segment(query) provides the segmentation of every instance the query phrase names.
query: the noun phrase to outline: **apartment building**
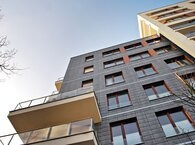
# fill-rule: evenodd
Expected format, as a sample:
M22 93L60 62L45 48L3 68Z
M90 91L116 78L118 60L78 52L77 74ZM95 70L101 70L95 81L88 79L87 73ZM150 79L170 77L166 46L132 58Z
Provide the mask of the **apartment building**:
M183 2L152 10L142 13L138 14L138 19L140 35L142 37L144 37L156 34L161 34L171 40L181 48L188 53L194 57L195 57L195 5L195 1L193 0L188 0Z
M56 81L56 87L60 93L19 103L14 110L9 113L8 117L13 125L17 133L0 138L2 144L14 144L14 145L25 144L47 145L54 144L62 145L66 144L83 145L129 145L140 144L151 145L160 144L164 145L181 144L192 144L195 140L194 124L195 116L190 112L188 112L189 107L174 101L178 99L174 94L181 93L186 86L181 79L191 79L188 77L183 77L178 75L192 76L194 72L194 58L163 36L156 35L124 43L71 58L70 62L65 75L63 79Z
M142 38L77 56L71 58L64 77L55 82L57 93L47 96L18 103L14 109L8 113L8 117L16 131L16 133L4 136L0 136L0 144L5 145L19 145L23 144L46 145L140 145L188 145L195 144L195 114L189 111L191 107L180 102L178 96L186 94L186 90L189 86L194 87L194 77L195 71L194 46L194 35L184 35L194 29L194 1L190 0L175 5L143 13L138 16L140 32ZM175 21L169 19L173 16L175 20L175 14L180 16L182 14L181 24L179 19ZM189 16L183 20L183 16ZM186 81L191 82L186 85Z

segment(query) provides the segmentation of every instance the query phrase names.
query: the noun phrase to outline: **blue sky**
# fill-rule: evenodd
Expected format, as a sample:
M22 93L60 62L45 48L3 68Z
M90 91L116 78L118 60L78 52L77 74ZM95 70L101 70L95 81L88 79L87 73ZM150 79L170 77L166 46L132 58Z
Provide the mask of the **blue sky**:
M0 115L1 122L0 125L0 135L2 135L14 132L14 130L8 120L7 117L8 112L13 109L18 102L51 94L55 90L54 83L59 77L64 76L66 68L71 57L110 46L139 38L139 34L137 20L137 14L149 10L183 1L181 0L115 0L0 0L0 4L1 12L4 16L0 23L0 35L7 35L10 42L9 48L14 48L18 50L15 61L19 68L25 68L24 70L19 72L19 74L6 77L0 82L0 88L1 92L0 103L1 108ZM0 79L2 79L1 74Z

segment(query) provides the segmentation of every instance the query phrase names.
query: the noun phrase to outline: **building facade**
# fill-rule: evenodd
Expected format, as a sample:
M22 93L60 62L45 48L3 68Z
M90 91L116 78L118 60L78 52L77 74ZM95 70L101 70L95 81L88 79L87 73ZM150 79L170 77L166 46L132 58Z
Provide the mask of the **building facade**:
M109 47L85 54L77 56L71 58L64 77L55 83L58 92L51 95L19 103L14 110L10 111L8 117L17 133L3 136L0 137L0 144L5 145L36 144L35 145L96 145L136 145L140 144L147 145L188 145L195 144L195 114L189 111L192 107L186 105L179 101L179 96L191 95L185 91L190 87L193 88L194 83L195 64L195 60L192 54L181 45L163 33L158 29L151 28L150 33L145 35L146 31L141 29L141 35L143 32L143 38ZM185 40L185 45L194 43L193 36ZM192 13L192 9L187 12ZM193 27L190 23L189 28ZM151 34L155 35L147 36Z
M71 58L69 65L64 78L56 82L56 88L60 91L57 94L19 103L15 109L9 113L8 117L16 130L20 134L14 134L11 143L15 141L26 144L33 143L37 145L55 144L62 145L66 144L85 145L127 145L140 144L151 145L160 144L164 145L183 144L191 144L195 143L195 134L194 123L195 117L192 113L187 111L190 107L176 101L178 98L173 94L181 94L185 92L186 86L181 75L189 76L193 76L194 72L194 58L189 55L180 48L163 36L156 35L132 41L96 51Z
M142 37L144 37L156 34L161 34L171 40L185 51L194 57L195 57L195 5L195 1L193 0L188 0L183 2L172 5L145 12L138 15L138 19L140 35Z

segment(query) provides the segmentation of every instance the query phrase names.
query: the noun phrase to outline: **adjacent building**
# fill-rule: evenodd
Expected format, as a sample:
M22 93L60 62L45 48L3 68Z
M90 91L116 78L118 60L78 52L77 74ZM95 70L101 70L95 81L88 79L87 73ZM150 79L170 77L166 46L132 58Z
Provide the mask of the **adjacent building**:
M195 57L195 1L193 0L188 0L183 2L172 5L145 12L138 15L138 19L140 35L142 37L144 37L157 34L161 34L171 40L185 51L194 57Z
M10 111L8 117L17 133L12 134L0 137L0 144L5 145L36 144L34 145L133 145L141 144L146 145L188 145L195 144L195 115L188 111L190 107L181 103L176 95L185 95L187 87L186 81L194 82L195 67L194 50L191 50L195 40L191 36L185 39L185 44L181 45L177 42L180 38L185 36L185 33L181 33L177 38L173 39L166 33L159 28L156 24L160 24L160 20L153 19L152 11L140 15L139 19L141 24L146 23L149 25L140 26L142 38L84 54L77 56L71 58L65 76L61 79L57 80L55 84L58 92L51 95L19 103L14 110ZM176 29L169 28L168 26L163 26L164 30L174 31L173 36L177 35ZM152 21L150 24L144 16ZM150 27L150 30L145 31L146 27ZM194 83L189 83L193 89ZM186 3L193 3L193 1L187 1ZM187 12L193 13L193 9ZM189 25L190 28L194 26ZM188 43L190 47L187 47Z

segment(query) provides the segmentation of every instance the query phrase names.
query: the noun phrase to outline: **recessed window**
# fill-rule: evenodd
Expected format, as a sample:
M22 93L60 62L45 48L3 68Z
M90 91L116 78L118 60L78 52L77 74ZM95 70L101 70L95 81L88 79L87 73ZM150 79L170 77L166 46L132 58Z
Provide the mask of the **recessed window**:
M84 73L88 73L93 72L93 66L89 66L84 68Z
M131 104L129 95L127 90L125 90L123 91L117 92L110 94L107 95L108 105L109 110L118 108L127 106Z
M132 44L124 47L126 51L133 49L142 47L142 46L141 42L133 44Z
M163 130L167 138L168 137L173 136L175 135L189 132L194 131L194 128L192 124L192 121L189 115L181 108L176 108L172 109L156 113L157 116Z
M150 55L147 51L145 52L144 52L132 55L129 56L130 61L133 61L143 59L151 56Z
M143 87L145 91L147 96L148 96L149 100L152 100L164 97L171 95L170 91L164 81L159 81L161 82L157 82L145 85Z
M178 57L177 57L165 60L165 61L171 69L173 69L181 67L188 65L189 65L192 63L188 60L187 60L185 56L180 56Z
M162 47L160 48L154 49L158 55L161 54L166 53L172 50L171 46L165 46L167 47Z
M116 54L120 53L120 52L119 48L116 49L104 52L103 51L103 55L104 57Z
M94 57L92 54L91 56L87 56L85 59L86 63L87 61L91 61L95 58Z
M91 79L89 80L83 81L82 83L82 87L86 87L93 86L93 79Z
M142 139L140 130L138 125L137 120L135 117L134 119L130 119L110 124L111 132L111 136L112 144L115 145L135 145L140 144L142 143Z
M160 42L161 40L160 36L159 38L152 39L145 41L149 44L147 45L152 45Z
M120 73L116 73L108 75L105 76L105 80L106 86L112 85L115 84L122 82L124 82L124 78L123 77L122 72L118 72Z
M145 66L138 67L134 69L139 79L140 78L146 76L153 75L151 74L156 74L157 72L153 66L152 64L147 64L149 65L143 65Z
M107 68L119 65L124 64L123 58L119 58L119 59L112 60L110 61L104 62L104 68Z
M188 87L195 89L195 72L187 74L184 75L181 75L181 77L184 81L186 84L187 86L188 84Z

